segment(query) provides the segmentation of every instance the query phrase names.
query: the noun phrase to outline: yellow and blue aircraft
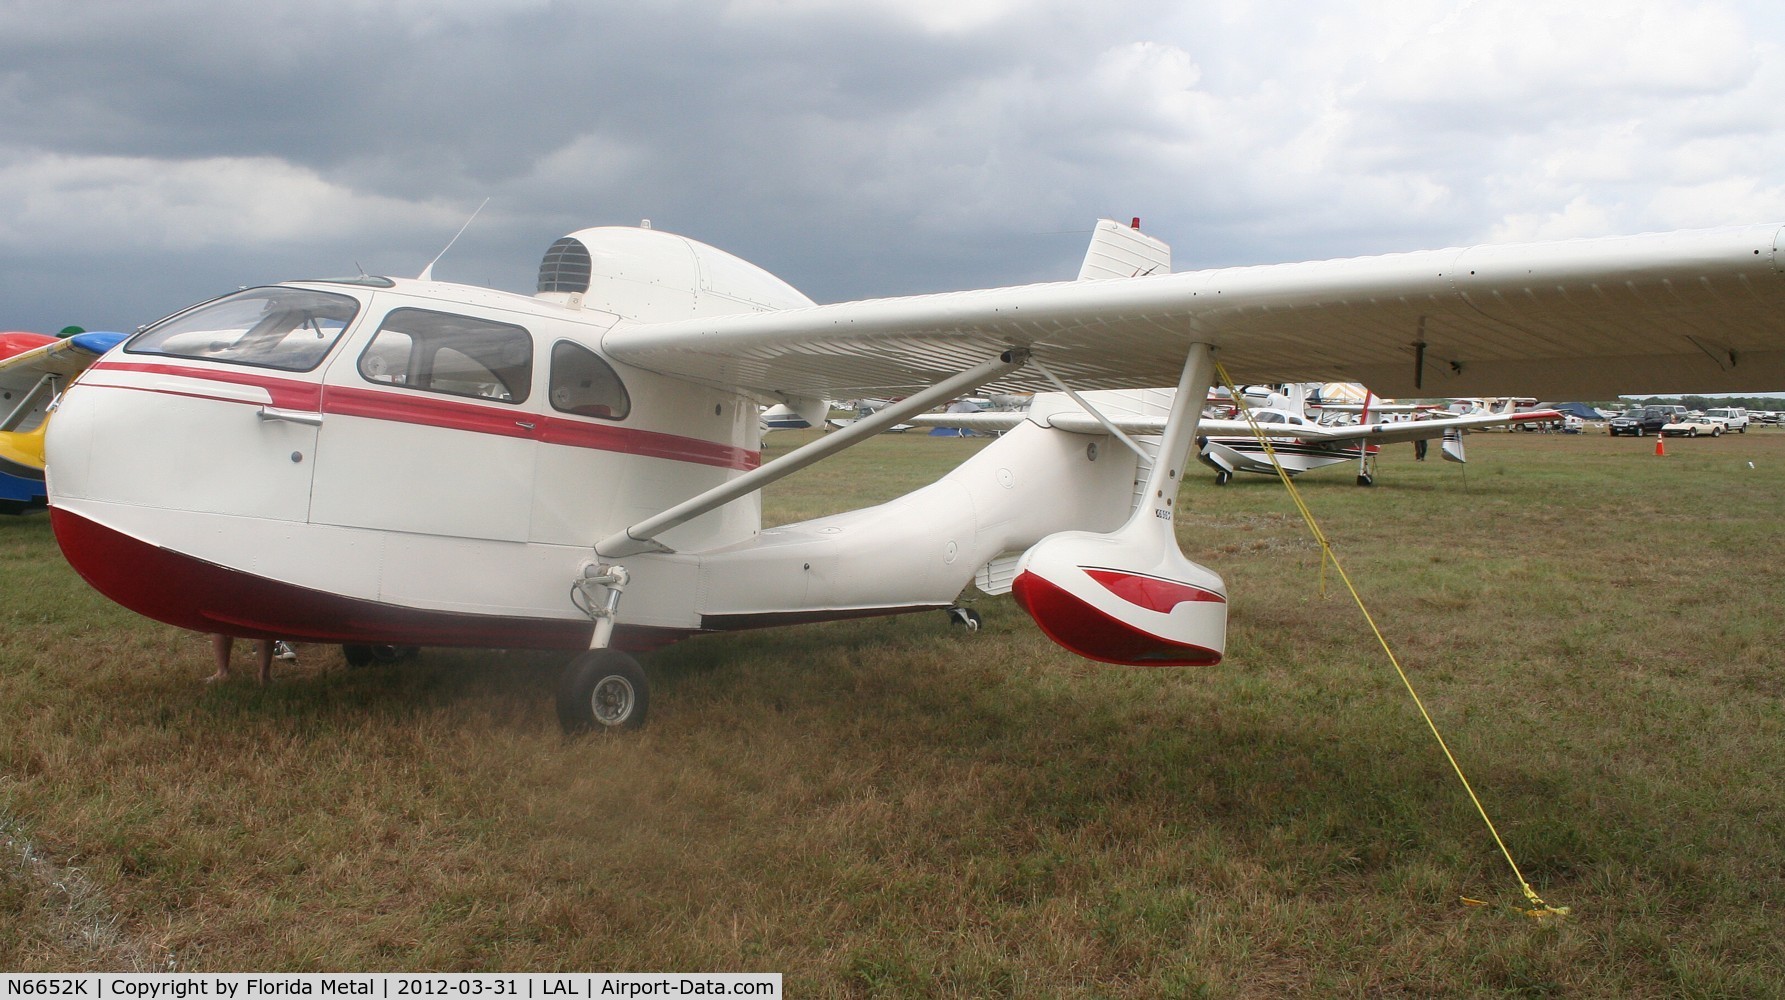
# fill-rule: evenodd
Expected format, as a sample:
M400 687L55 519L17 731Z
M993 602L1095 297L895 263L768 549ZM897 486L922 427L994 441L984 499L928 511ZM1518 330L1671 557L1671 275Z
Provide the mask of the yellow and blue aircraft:
M46 508L44 441L49 411L71 380L126 336L120 333L82 332L64 338L24 332L0 332L0 514L22 514Z

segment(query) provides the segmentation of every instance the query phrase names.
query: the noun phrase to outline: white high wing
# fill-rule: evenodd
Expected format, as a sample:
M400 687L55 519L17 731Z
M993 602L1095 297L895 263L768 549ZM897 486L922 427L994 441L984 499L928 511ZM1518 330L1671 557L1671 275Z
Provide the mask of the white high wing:
M1238 382L1353 381L1399 397L1524 393L1556 398L1652 391L1757 391L1785 386L1785 283L1779 272L1780 225L1557 243L1485 247L1176 274L1149 273L1147 246L1098 264L1102 279L816 306L778 278L707 245L651 229L583 229L548 250L535 297L432 281L361 278L249 288L169 317L100 359L65 395L47 434L53 522L69 561L101 591L136 611L190 629L310 641L578 649L558 696L566 727L638 725L648 704L644 675L624 652L706 631L951 607L969 582L1011 591L1044 631L1067 648L1109 663L1214 664L1225 645L1225 590L1219 576L1180 555L1173 528L1179 486L1218 359ZM1156 435L1136 442L1107 422L1025 422L935 484L879 506L764 531L757 489L942 401L972 393L1177 387ZM758 405L901 396L885 408L778 460L762 465Z

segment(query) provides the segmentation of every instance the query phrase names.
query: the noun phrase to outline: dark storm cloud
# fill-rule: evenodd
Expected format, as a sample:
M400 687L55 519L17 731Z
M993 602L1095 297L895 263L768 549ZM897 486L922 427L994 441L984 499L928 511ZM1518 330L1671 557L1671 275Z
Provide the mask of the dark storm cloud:
M1430 244L1713 223L1785 214L1776 182L1777 17L1767 7L1644 0L1555 11L1532 1L1396 5L1238 3L1213 10L975 0L741 0L639 4L475 0L135 4L10 1L0 13L0 326L131 325L238 284L355 270L415 274L485 197L491 203L436 271L442 277L528 291L539 252L558 235L588 225L652 221L754 259L822 300L1070 276L1094 217L1139 215L1176 246L1180 267L1389 251Z

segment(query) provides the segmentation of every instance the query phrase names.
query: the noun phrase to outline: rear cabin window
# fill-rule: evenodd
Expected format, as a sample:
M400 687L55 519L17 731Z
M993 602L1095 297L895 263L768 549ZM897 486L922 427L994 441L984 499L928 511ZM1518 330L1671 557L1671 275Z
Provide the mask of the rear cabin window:
M243 290L195 307L156 324L132 340L125 349L128 353L154 355L264 367L296 372L315 370L361 307L357 300L349 296L297 288L273 286Z
M614 369L593 351L568 341L560 341L554 345L552 352L549 396L553 409L579 416L616 420L625 419L629 413L629 395Z
M369 381L452 395L515 403L524 401L529 396L532 373L532 339L527 330L519 326L455 314L405 308L390 312L359 360L359 371Z

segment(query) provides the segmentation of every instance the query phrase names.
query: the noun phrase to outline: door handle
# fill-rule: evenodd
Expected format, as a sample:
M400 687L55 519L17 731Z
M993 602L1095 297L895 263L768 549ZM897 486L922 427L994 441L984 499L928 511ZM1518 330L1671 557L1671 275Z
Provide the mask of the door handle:
M261 406L256 413L260 421L270 421L279 420L320 427L323 421L323 415L318 412L302 411L281 409L268 406Z

